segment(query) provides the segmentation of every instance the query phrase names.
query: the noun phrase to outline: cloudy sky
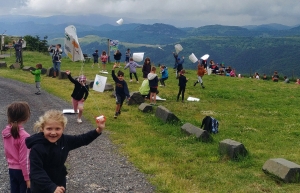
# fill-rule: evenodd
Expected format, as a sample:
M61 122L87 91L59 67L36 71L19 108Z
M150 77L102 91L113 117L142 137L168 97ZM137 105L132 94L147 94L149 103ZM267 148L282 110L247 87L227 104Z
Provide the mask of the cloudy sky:
M106 16L131 18L147 20L154 19L162 23L172 23L174 26L183 27L191 26L196 27L207 25L219 24L224 25L235 25L239 26L248 25L255 25L273 23L277 23L292 26L300 24L300 0L209 0L0 0L0 20L2 15L13 14L32 15L36 16L69 15L99 14Z

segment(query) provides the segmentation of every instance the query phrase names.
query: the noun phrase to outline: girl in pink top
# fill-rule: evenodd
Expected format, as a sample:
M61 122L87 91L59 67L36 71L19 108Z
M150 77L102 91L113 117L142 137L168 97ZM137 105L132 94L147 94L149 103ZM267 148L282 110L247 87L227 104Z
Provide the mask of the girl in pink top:
M108 56L107 56L105 51L103 51L101 56L100 59L101 57L102 67L102 71L106 71L106 65L108 58Z
M25 143L25 139L30 136L24 129L22 125L24 123L29 119L30 115L30 110L29 105L25 102L14 102L8 106L7 112L8 120L8 124L2 132L2 134L6 159L8 163L10 180L10 185L11 193L26 193L30 192L29 167L29 152L30 150L26 147Z

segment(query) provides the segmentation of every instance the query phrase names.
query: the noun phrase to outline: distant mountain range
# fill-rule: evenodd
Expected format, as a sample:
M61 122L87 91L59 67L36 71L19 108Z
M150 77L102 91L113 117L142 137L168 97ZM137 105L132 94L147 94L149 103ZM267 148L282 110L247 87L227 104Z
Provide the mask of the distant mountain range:
M170 66L174 63L172 53L174 50L174 44L179 43L185 48L179 55L187 56L194 52L199 57L204 54L209 53L216 62L223 62L236 68L238 72L245 73L249 73L257 71L261 73L268 73L277 70L286 75L300 75L300 67L298 63L300 59L298 52L300 49L300 26L287 26L279 24L269 24L254 26L235 26L209 25L196 28L192 27L179 28L172 25L160 23L148 24L143 24L135 22L121 25L116 24L116 18L93 16L54 16L46 18L39 18L28 16L12 16L6 17L0 16L0 33L4 32L9 35L22 36L28 35L41 37L48 36L49 43L63 43L64 31L65 27L72 24L76 27L78 36L82 42L81 45L83 52L91 54L95 49L102 50L107 50L107 44L105 39L113 39L121 41L119 48L123 54L128 47L132 48L133 53L143 51L151 58L154 63L162 63ZM185 63L185 68L193 68L196 66L187 59ZM160 46L163 50L157 48Z

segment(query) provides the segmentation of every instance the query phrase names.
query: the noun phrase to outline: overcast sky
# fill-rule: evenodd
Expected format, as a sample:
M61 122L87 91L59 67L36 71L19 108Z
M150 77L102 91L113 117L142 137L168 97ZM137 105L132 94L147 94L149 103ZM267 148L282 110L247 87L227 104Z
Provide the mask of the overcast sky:
M248 25L255 25L273 23L277 23L292 26L300 24L300 0L209 0L0 0L0 15L13 14L18 14L40 16L62 15L60 14L70 15L99 14L105 16L134 18L145 19L155 19L162 23L166 23L175 22L171 24L178 27L188 26L199 27L198 26L219 24L224 25L235 25L239 26Z

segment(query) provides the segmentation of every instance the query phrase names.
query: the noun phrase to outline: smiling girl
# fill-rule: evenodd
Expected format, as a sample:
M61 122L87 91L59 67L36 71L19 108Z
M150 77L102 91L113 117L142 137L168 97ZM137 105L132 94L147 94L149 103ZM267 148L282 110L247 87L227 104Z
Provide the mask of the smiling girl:
M45 193L64 193L66 190L66 178L67 172L64 164L70 151L90 143L100 135L105 127L105 122L97 122L97 128L84 134L75 136L69 135L64 135L63 132L67 123L67 119L60 110L49 110L42 116L39 119L35 124L34 128L38 133L33 135L26 139L26 144L28 148L31 148L29 159L30 159L30 170L31 192L36 193L44 192Z

